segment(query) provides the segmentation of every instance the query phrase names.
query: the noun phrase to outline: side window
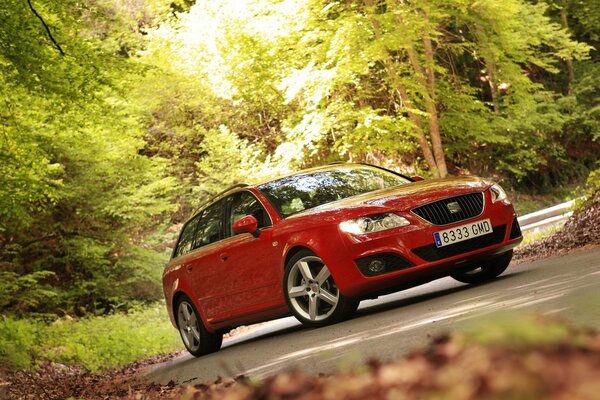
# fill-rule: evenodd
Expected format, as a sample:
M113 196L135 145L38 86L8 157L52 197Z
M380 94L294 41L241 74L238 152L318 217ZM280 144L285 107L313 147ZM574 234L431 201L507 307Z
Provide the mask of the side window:
M196 230L198 224L199 216L197 216L188 222L184 227L180 236L175 252L174 257L178 257L187 253L193 249L194 237Z
M221 232L222 216L224 201L219 201L206 209L202 212L199 220L194 243L193 248L204 246L217 241L221 239Z
M272 223L270 218L267 212L262 205L256 198L256 197L249 192L244 191L236 194L233 197L228 220L228 233L230 237L234 235L232 228L234 223L241 218L245 216L252 215L257 219L259 228L270 226Z

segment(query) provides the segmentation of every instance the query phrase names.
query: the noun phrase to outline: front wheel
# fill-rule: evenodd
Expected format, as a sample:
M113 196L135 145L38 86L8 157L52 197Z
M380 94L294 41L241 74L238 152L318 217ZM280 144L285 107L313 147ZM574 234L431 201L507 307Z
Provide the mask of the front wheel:
M218 351L221 347L223 336L221 333L211 333L206 330L198 313L191 300L186 296L182 296L178 301L176 307L176 319L178 328L183 342L189 353L197 357L214 352Z
M301 250L287 263L284 279L284 290L286 302L295 317L306 326L317 327L323 326L341 321L347 318L356 311L359 301L345 296L340 292L327 266L318 256L307 250Z
M477 268L464 272L453 274L450 276L454 279L464 283L481 283L495 278L504 272L508 267L513 256L513 250L510 250L482 263Z

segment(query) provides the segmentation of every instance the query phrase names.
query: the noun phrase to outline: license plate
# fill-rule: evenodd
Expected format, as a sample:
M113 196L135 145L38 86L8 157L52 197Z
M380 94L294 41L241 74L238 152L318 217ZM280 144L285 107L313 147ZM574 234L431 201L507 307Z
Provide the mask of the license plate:
M441 247L488 234L493 232L490 220L486 219L459 226L434 233L435 244L438 248Z

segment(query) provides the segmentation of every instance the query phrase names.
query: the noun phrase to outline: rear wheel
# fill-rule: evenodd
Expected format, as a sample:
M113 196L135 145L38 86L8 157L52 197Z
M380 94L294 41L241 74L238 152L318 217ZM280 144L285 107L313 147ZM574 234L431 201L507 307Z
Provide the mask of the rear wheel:
M510 250L482 263L477 268L464 272L450 275L454 279L464 283L481 283L495 278L505 271L510 263L513 255L513 250Z
M214 352L218 351L221 347L223 335L219 333L211 333L207 331L202 322L197 311L192 302L187 296L183 296L177 301L176 312L176 319L178 328L183 342L187 350L193 355L197 357Z
M347 318L356 311L359 301L345 296L340 292L328 268L320 257L307 250L301 250L287 263L284 279L284 291L287 304L294 315L301 323L308 326L317 327L335 323Z

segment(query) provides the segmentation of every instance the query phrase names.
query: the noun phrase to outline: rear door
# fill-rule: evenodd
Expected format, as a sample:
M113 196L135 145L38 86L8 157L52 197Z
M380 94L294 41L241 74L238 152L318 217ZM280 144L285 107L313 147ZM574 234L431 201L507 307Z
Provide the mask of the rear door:
M209 322L224 310L226 305L219 303L219 299L226 293L231 290L231 284L225 275L222 263L219 257L223 236L223 222L225 202L221 200L202 211L197 217L197 224L192 245L193 249L184 267L201 310L200 311Z

